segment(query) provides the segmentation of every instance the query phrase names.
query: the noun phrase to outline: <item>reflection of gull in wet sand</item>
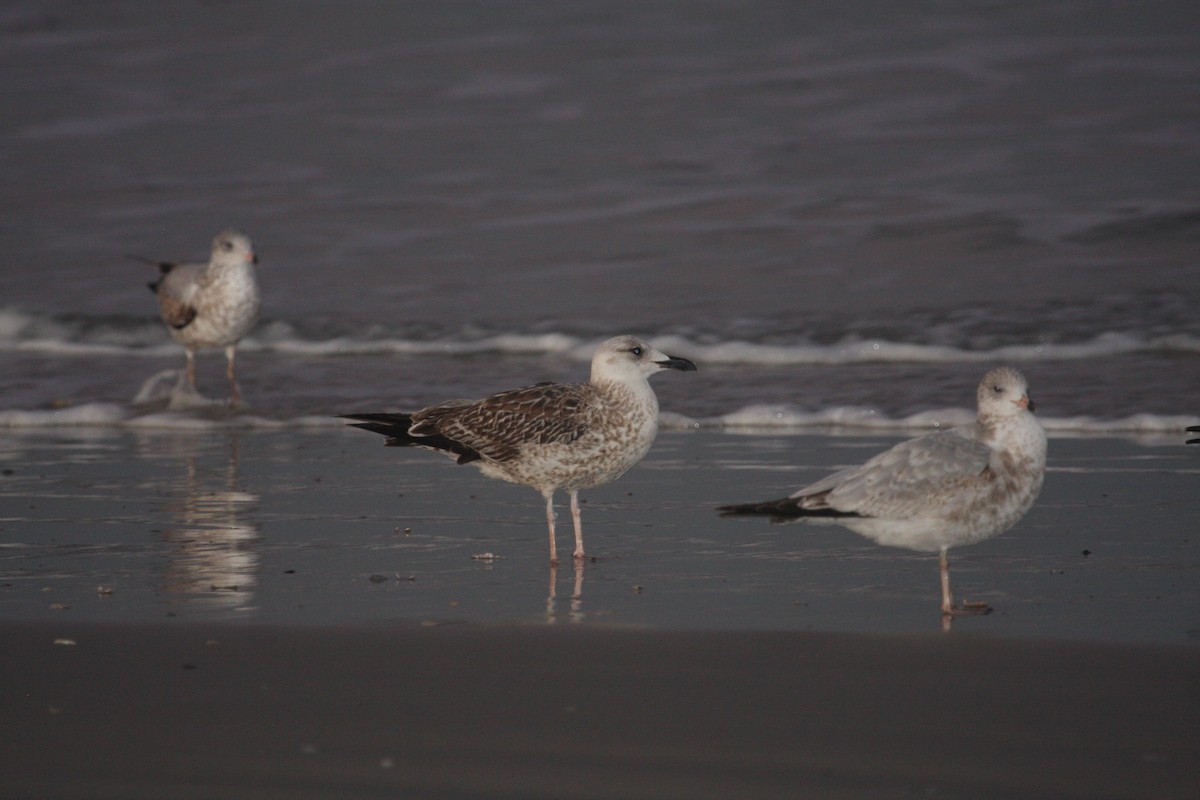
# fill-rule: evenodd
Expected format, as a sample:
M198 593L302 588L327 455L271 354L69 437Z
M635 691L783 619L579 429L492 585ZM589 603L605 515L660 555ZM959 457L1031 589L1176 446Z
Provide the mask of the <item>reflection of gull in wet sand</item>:
M884 545L940 552L943 614L987 613L986 604L953 605L946 552L950 547L978 543L1013 526L1032 506L1043 484L1047 445L1045 433L1033 415L1025 378L1011 367L990 370L978 387L978 417L975 423L922 436L899 444L856 467L842 470L781 500L720 507L724 515L767 515L777 519L800 518L830 521L850 529Z
M570 622L577 623L584 620L582 592L583 582L583 562L579 560L574 560L574 580L571 594L569 598L569 606L566 617ZM563 618L558 609L557 576L557 564L550 564L549 591L546 606L546 621L551 624L556 623Z
M163 275L149 286L158 298L161 315L172 336L184 346L187 359L187 382L195 390L195 350L224 347L227 360L227 375L230 385L232 404L238 404L241 400L234 369L235 347L256 322L259 308L259 294L254 268L257 258L249 238L236 230L224 230L213 239L211 260L206 264L179 264L171 262L158 262Z
M410 414L383 413L344 415L359 422L356 427L388 436L387 445L427 447L457 457L458 464L473 463L487 476L534 487L546 498L551 563L557 563L553 493L559 489L568 490L576 540L575 559L584 558L578 491L614 481L643 458L657 434L658 402L647 378L662 369L696 370L692 361L665 355L633 336L619 336L603 342L593 356L590 382L583 384L542 384L506 391L474 403L454 402L435 405Z
M238 488L238 443L234 438L230 444L230 454L224 473L198 465L193 443L183 442L186 448L184 477L178 484L181 494L167 506L173 522L163 533L164 539L172 548L164 574L164 584L167 592L186 602L237 609L248 607L254 595L260 558L256 545L259 538L258 525L250 516L257 504L259 497Z

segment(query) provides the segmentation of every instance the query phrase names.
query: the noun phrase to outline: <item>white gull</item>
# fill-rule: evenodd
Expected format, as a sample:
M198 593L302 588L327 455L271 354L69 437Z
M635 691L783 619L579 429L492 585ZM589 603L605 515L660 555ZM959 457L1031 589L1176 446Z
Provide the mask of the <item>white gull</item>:
M987 613L986 603L954 605L950 585L947 552L950 547L979 543L1010 528L1031 508L1043 484L1047 447L1046 433L1034 416L1026 379L1015 369L1003 367L989 371L977 388L978 414L976 422L902 442L859 466L843 469L780 500L720 507L722 515L767 515L779 520L795 518L833 522L887 546L939 553L943 615Z
M157 262L162 274L158 280L147 285L157 296L161 315L171 335L184 346L187 359L187 382L195 390L195 352L200 349L225 348L232 404L240 404L241 398L235 375L235 348L257 321L260 301L254 265L259 263L250 239L239 231L229 229L221 232L213 240L211 258L207 264L181 264L173 262Z
M578 491L613 482L643 458L656 436L659 406L647 377L664 369L695 371L693 361L663 354L634 336L618 336L601 343L592 360L590 382L579 384L544 383L502 392L477 402L456 401L434 405L412 413L375 413L342 415L357 422L354 426L387 436L388 446L417 446L441 451L456 458L459 464L473 463L487 476L530 486L545 497L551 563L557 563L553 495L558 488L568 491L575 534L575 560L585 558Z

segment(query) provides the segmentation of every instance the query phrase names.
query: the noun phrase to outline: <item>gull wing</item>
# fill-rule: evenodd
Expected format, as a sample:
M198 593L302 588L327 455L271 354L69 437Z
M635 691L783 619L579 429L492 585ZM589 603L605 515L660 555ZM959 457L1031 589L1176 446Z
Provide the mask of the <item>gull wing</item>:
M506 391L472 404L453 403L429 407L413 414L410 432L413 436L438 434L463 445L494 461L502 462L516 457L524 446L535 444L567 443L578 439L594 426L590 387L584 384L551 384L547 383Z
M157 282L150 284L158 299L162 318L173 329L179 330L185 327L195 319L197 311L192 302L199 285L200 274L204 265L179 265L166 262L159 264L164 273Z
M915 516L947 495L948 488L959 490L979 480L988 467L991 449L974 436L974 426L934 433L903 442L877 455L859 466L840 471L793 494L803 508L828 508L870 517L903 518Z

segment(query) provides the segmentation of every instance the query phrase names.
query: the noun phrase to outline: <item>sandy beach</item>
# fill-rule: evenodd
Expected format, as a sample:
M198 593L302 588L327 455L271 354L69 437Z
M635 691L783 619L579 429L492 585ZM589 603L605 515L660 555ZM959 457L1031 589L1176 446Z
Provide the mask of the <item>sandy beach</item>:
M694 633L457 625L429 629L398 625L346 630L216 626L138 626L5 623L3 721L9 740L1 756L4 796L28 798L505 798L509 797L682 798L778 797L1194 798L1200 759L1195 727L1200 668L1194 649L997 640L992 638L778 633Z
M773 492L892 438L666 431L647 459L618 483L587 493L586 519L597 560L548 574L537 493L484 479L431 454L383 448L367 436L337 428L298 433L54 432L4 435L6 451L22 457L3 479L6 535L0 591L0 719L10 736L0 758L0 795L31 798L356 797L777 797L1186 798L1200 789L1200 689L1194 485L1198 453L1169 440L1056 439L1044 496L1024 522L995 540L951 554L959 590L992 603L996 612L941 631L934 558L874 546L843 530L717 518L715 503Z

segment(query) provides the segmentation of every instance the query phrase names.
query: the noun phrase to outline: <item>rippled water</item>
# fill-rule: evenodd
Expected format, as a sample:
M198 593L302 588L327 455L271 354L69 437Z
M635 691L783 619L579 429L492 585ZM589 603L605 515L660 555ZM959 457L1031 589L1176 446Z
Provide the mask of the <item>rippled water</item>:
M268 421L482 394L535 380L581 380L592 344L612 333L634 331L701 363L702 374L682 389L660 380L665 408L693 420L828 421L870 414L898 420L927 409L969 407L973 384L992 362L1015 362L1028 372L1045 414L1071 429L1179 428L1198 412L1200 333L1199 205L1191 163L1200 130L1194 83L1199 58L1187 3L1156 3L1154 13L1081 3L803 5L703 3L368 5L348 14L333 4L150 4L15 3L0 13L0 180L21 190L0 196L0 358L7 425L48 423L33 413L66 406L94 425L126 420L145 383L182 360L155 319L146 266L125 257L204 258L210 236L229 224L248 230L260 253L265 318L244 346L243 383L255 413ZM202 391L221 394L219 356L202 366Z

